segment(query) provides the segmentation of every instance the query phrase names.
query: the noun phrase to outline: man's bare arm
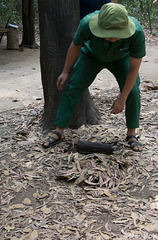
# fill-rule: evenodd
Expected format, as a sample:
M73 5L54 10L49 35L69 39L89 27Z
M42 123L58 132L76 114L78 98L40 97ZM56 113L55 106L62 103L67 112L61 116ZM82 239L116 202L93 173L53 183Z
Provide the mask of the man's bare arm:
M73 41L72 42L68 50L66 58L65 63L63 70L61 74L58 78L57 82L57 86L58 90L62 90L65 82L66 82L67 78L68 78L69 72L76 59L80 52L82 45L80 46L76 46Z
M123 111L125 104L126 101L128 96L134 85L137 78L137 77L141 63L142 58L138 58L138 59L130 57L130 67L129 71L127 75L126 81L121 94L120 95L117 100L115 100L112 106L112 113L116 114Z

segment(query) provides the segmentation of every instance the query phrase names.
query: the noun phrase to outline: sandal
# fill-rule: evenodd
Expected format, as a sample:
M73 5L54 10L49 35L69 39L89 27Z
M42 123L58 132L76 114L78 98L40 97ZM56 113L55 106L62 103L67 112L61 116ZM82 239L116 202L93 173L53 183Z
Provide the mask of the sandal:
M142 146L142 145L139 141L138 143L138 138L134 135L128 135L126 139L127 140L129 145L130 145L130 148L134 151L140 152L143 151L138 149L137 151L135 148L137 146ZM130 141L128 140L133 138L137 140L132 140Z
M43 149L44 148L49 148L63 141L63 137L62 139L60 132L56 131L55 131L52 133L58 136L58 139L54 138L55 137L49 136L50 137L46 140L47 141L42 144ZM48 145L47 143L48 141Z

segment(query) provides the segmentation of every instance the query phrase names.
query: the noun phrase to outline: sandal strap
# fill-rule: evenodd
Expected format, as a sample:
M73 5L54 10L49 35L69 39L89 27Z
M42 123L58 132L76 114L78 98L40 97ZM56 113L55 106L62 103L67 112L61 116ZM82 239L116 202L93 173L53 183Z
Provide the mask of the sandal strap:
M47 141L50 145L52 142L51 140L55 141L56 139L54 137L50 136L49 137L47 140Z
M57 131L55 131L52 133L56 135L60 138L59 139L63 138L61 136L61 133Z
M132 138L136 139L138 142L138 138L134 135L128 135L126 138L127 141Z
M134 147L138 145L142 146L142 144L138 142L133 140L133 141L128 142L129 145L133 145L131 146Z
M61 139L61 135L60 132L56 131L55 131L52 133L56 135L60 138L59 139L53 138L55 137L49 136L49 139L48 137L47 141L50 145L52 142L51 140L56 141Z
M129 143L132 149L136 147L137 146L142 146L142 144L138 142L134 141L131 142L133 143Z

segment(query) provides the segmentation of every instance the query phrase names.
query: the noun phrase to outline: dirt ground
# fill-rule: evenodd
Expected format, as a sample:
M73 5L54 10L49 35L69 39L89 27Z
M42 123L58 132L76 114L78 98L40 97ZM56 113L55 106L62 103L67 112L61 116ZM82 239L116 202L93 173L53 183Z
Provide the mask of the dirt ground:
M140 70L141 84L142 107L140 121L140 127L138 131L139 138L144 147L141 153L132 152L125 139L125 125L124 112L115 116L111 114L109 110L118 93L118 87L112 75L105 70L100 73L90 88L93 99L101 114L102 119L97 126L81 126L78 130L65 129L66 141L50 149L43 149L40 143L44 137L40 123L43 106L43 95L41 81L39 57L40 51L28 49L21 50L6 50L5 38L0 47L0 143L0 240L106 240L158 240L158 147L158 116L157 112L158 98L158 38L147 36L147 55L143 59L142 65ZM75 144L79 139L94 142L98 141L111 144L114 148L114 154L93 153L85 155L76 151Z

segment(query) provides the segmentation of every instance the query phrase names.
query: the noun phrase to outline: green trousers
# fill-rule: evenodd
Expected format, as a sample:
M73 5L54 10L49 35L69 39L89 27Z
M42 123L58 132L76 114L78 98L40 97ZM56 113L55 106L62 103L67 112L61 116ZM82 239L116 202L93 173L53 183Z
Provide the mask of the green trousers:
M115 77L119 85L120 91L122 91L126 78L127 74L129 70L129 57L127 57L118 61L110 63L107 63L100 61L94 57L86 55L83 52L74 66L73 73L70 81L65 92L63 94L60 100L57 116L54 123L57 126L64 128L68 127L71 118L75 110L77 104L83 93L85 89L89 87L94 80L96 76L101 70L105 68L109 70ZM140 106L140 91L139 89L140 79L138 74L135 84L128 97L126 103L125 113L126 119L126 123L128 128L139 128Z

